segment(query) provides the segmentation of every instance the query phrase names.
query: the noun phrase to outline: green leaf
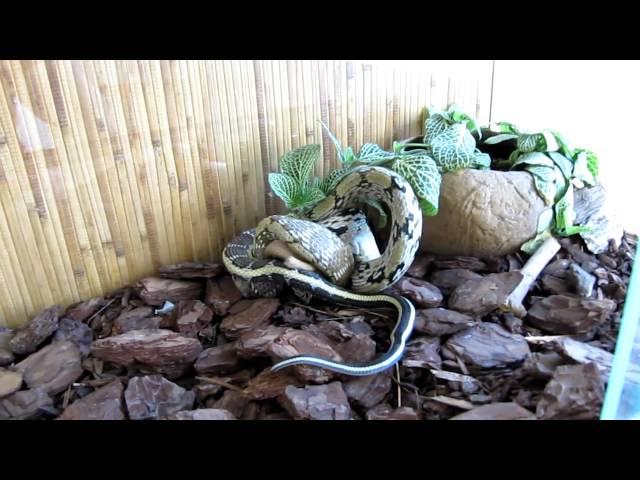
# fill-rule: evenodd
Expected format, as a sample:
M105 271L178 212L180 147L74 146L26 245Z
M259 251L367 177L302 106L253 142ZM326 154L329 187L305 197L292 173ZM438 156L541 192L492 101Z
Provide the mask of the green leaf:
M575 158L574 172L573 174L576 179L590 186L593 186L597 183L591 171L588 167L588 156L586 151L580 151Z
M436 137L447 129L448 123L445 117L441 113L437 113L429 116L425 123L425 134L423 140L425 144L429 145Z
M523 164L544 166L553 167L554 163L548 156L543 153L537 152L529 152L531 153L526 153L518 157L516 161L513 165L513 167Z
M559 200L555 206L555 233L561 236L569 236L586 231L588 231L588 228L574 225L575 216L573 188L569 187L563 197Z
M522 153L527 153L535 151L538 144L538 134L521 134L518 138L517 143L517 147Z
M598 182L597 181L599 170L599 162L598 158L592 151L584 149L576 149L574 152L574 161L577 161L577 157L583 152L587 155L587 167L591 173L593 177L594 181Z
M433 157L437 165L445 171L453 171L471 166L474 160L475 144L475 140L463 124L458 123L451 126L436 136L431 143L432 147Z
M554 167L539 165L527 166L526 171L532 174L535 186L538 193L545 202L546 205L553 205L555 201L557 190L555 179Z
M325 124L320 120L318 120L333 143L337 153L338 158L343 164L344 162L344 155L342 147L340 143Z
M523 251L531 256L546 240L552 236L551 232L548 230L547 230L537 233L535 237L526 242L519 248Z
M560 153L556 152L547 152L547 154L554 162L560 169L562 173L567 180L571 178L574 173L574 166L572 160L568 158L564 155Z
M540 135L539 145L543 151L550 152L554 152L559 150L560 146L552 132L545 129Z
M324 179L319 187L321 191L327 194L333 190L339 182L350 170L349 168L343 167L342 168L334 169L329 172Z
M518 138L518 135L509 133L504 133L506 134L499 134L492 137L488 138L483 142L486 144L496 144L500 143L504 141L510 140Z
M362 162L369 162L386 158L390 158L396 155L395 154L384 150L376 144L370 143L366 143L361 147L359 155L358 160ZM394 142L394 149L396 144L398 142Z
M296 179L286 174L280 173L270 173L267 179L272 190L277 196L283 200L287 208L291 208L296 199L299 195L301 189Z
M490 169L491 165L491 157L487 154L480 151L476 148L474 155L473 167L480 169Z
M573 157L573 150L569 143L566 141L565 137L558 132L553 130L550 130L556 141L559 146L558 151L562 154L569 158Z
M280 162L282 172L287 175L293 178L301 185L306 183L313 169L314 163L321 157L321 146L318 144L311 144L297 148L286 153L282 158Z
M421 207L425 215L432 216L437 214L439 201L441 178L438 168L434 160L427 155L416 156L404 156L395 160L392 165L392 169L404 177L410 184L420 202Z
M347 165L348 165L352 163L358 159L353 151L352 147L349 146L344 150L343 155L343 163Z
M376 209L379 215L377 227L380 228L384 228L387 222L388 217L385 211L382 206L377 200L373 199L367 199L366 203Z
M514 124L507 122L497 122L491 125L491 130L496 132L512 134L520 135L518 128Z

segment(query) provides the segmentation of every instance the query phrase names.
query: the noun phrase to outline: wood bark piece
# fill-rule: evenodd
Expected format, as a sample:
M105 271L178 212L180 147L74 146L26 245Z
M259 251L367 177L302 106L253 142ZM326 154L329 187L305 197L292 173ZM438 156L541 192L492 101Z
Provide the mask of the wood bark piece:
M0 399L7 396L12 394L20 389L22 385L23 381L23 376L21 372L12 371L0 367Z
M349 420L352 412L346 395L340 382L333 382L326 385L308 386L301 388L290 386L286 387L284 394L279 398L279 402L292 417L296 419L313 420Z
M80 322L84 322L86 321L101 308L105 306L109 302L105 299L100 297L95 297L72 306L65 311L64 317Z
M540 352L538 353L532 353L525 361L523 365L523 371L535 378L546 379L550 379L558 366L562 365L567 362L561 355L555 352Z
M576 263L574 262L569 265L567 278L579 296L587 298L592 296L594 286L596 281L596 277L587 272Z
M418 255L413 262L410 268L407 270L406 275L416 278L423 278L427 273L435 258L433 255L426 255Z
M481 406L450 418L450 420L536 420L536 415L525 409L516 403L508 402L501 402Z
M485 262L476 257L470 256L463 256L441 257L435 256L433 263L436 268L444 270L447 269L464 269L476 272L483 272L487 270L487 266Z
M262 356L268 356L268 348L273 341L284 333L290 330L285 328L270 325L268 326L254 329L244 333L234 342L238 356L247 359Z
M67 407L64 411L57 419L60 420L125 420L126 418L124 411L124 388L122 382L117 379L87 395L77 400Z
M550 333L559 334L569 334L584 333L607 320L610 314L616 310L617 305L614 301L607 299L598 300L594 299L586 299L572 295L552 295L537 302L529 309L526 319L533 326Z
M433 307L437 307L442 303L443 297L439 289L434 285L426 281L410 277L405 276L396 283L392 288L399 293L413 302L415 306L422 308Z
M479 318L503 306L511 293L523 279L523 273L516 271L496 274L489 274L481 278L468 280L462 283L454 290L449 298L448 303L448 308Z
M22 328L18 329L10 341L10 347L13 353L17 355L23 355L35 352L38 346L53 334L57 328L59 319L63 309L59 304L42 311Z
M187 262L163 267L159 268L159 276L163 278L178 279L193 279L208 278L206 279L217 277L226 271L223 265L215 263L197 262Z
M204 303L199 300L191 300L193 301L179 302L176 311L176 327L179 332L186 337L197 338L199 333L210 324L213 319L213 311Z
M126 404L130 419L135 420L153 419L170 415L180 411L192 408L195 400L195 394L181 387L159 375L150 375L142 377L135 377L130 380L124 394Z
M136 330L155 329L159 329L167 323L163 317L155 316L154 317L150 316L141 317L137 316L131 316L123 317L121 316L115 320L112 329L112 335L118 335Z
M61 341L49 345L34 353L16 365L16 369L23 374L25 383L31 388L41 388L52 396L63 391L83 373L81 353L75 345L68 341Z
M614 357L613 354L602 349L573 339L569 337L558 337L553 339L550 343L553 349L564 357L581 364L594 363L598 368L603 378L607 379L610 373Z
M439 337L419 337L408 342L405 352L401 361L402 366L411 368L440 369L442 364L442 360L439 353L441 344Z
M230 420L236 420L236 417L232 413L227 410L222 409L204 408L206 409L188 410L178 412L165 418L167 420L186 420L207 421Z
M558 367L555 371L553 377L545 388L541 399L538 404L536 413L538 418L547 420L554 419L571 419L575 420L586 419L595 419L599 418L604 396L604 383L597 366L593 363L582 365L567 365Z
M10 342L14 335L14 331L0 327L0 366L7 365L11 364L14 359L14 355L12 351L11 352Z
M229 373L237 369L240 362L236 349L236 345L233 342L206 349L201 352L196 361L194 367L198 374L212 374L216 375Z
M164 373L172 377L181 375L186 369L192 365L202 350L201 343L197 339L188 338L171 331L158 329L149 329L147 330L135 330L119 335L95 341L92 346L92 354L100 359L124 366L141 365L153 371Z
M467 280L478 279L483 277L479 274L466 269L450 269L448 270L438 270L431 273L428 278L431 283L440 289L443 294L448 295L452 293L454 289Z
M334 348L346 363L362 363L372 361L376 355L376 342L367 335L358 334L345 342L334 345Z
M327 343L315 336L307 332L300 330L289 329L268 345L267 351L274 361L278 361L298 355L310 355L339 362L345 361L340 354ZM298 377L307 382L314 383L324 383L335 377L334 372L306 365L296 365L291 368Z
M265 400L275 398L283 394L286 387L292 385L296 387L300 387L304 385L302 381L290 372L284 371L273 372L271 369L266 369L261 372L257 376L250 380L244 392L248 396L253 400Z
M386 396L390 391L392 387L392 379L389 370L378 374L360 377L357 377L344 383L343 386L344 391L349 399L366 408L370 408L382 402Z
M474 325L475 321L472 317L455 311L443 308L428 308L416 311L415 330L425 333L432 336L439 336L452 334Z
M562 278L549 274L546 274L541 277L541 281L544 291L550 294L554 295L558 295L571 293L571 288L569 284L566 279Z
M53 337L53 342L69 341L77 347L83 357L87 356L90 352L91 345L93 340L93 332L89 326L79 321L68 318L62 318L59 322L58 327Z
M211 307L215 314L219 316L225 316L233 305L242 299L242 295L233 281L231 276L227 275L219 279L212 279L207 281L205 298L204 302Z
M140 298L149 305L161 307L165 301L169 301L175 304L182 300L195 300L201 298L204 290L203 284L199 282L168 279L168 278L149 277L139 281L136 285Z
M380 404L368 410L366 414L366 419L372 421L379 420L420 420L419 416L414 409L409 407L393 408L385 404Z
M465 393L477 393L482 387L478 380L471 376L448 371L431 369L431 372L434 377L440 380L443 380L455 385L455 389L460 390Z
M524 361L531 352L526 340L520 335L510 333L497 324L489 323L484 323L455 334L445 342L445 346L464 361L482 368L489 368L500 367Z
M246 418L252 416L250 411L251 409L251 405L254 404L248 396L241 392L230 390L226 390L221 398L207 406L210 408L228 410L234 417L249 420L253 418Z
M22 390L14 393L0 400L0 420L6 420L10 419L17 420L22 420L31 419L39 416L53 406L53 402L45 390L41 388L34 388L36 389Z
M278 299L266 298L251 301L251 303L248 307L237 313L228 315L220 325L220 330L229 338L237 338L244 333L254 329L268 325L281 304Z

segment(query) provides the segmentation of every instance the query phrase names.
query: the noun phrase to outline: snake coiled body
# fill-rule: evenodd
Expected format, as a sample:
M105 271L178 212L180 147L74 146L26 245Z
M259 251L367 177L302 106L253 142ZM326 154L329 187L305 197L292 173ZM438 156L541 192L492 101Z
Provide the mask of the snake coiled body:
M362 166L347 174L327 196L310 210L304 219L276 215L266 218L256 228L244 232L226 246L223 253L223 262L244 297L275 297L288 285L300 298L307 301L314 297L328 302L349 306L369 308L392 306L397 312L397 321L390 338L391 344L387 352L370 363L360 364L346 364L306 355L302 355L283 360L271 368L277 370L299 364L316 366L348 375L361 376L381 372L394 365L401 357L413 328L415 317L414 307L406 298L387 291L410 267L419 246L422 229L422 213L417 199L410 185L397 173L381 167ZM390 214L390 236L382 253L374 256L361 251L357 238L363 224L362 215L357 213L367 200L378 200ZM290 268L281 260L263 256L264 249L273 240L284 241L298 257L316 266L318 271L309 271Z

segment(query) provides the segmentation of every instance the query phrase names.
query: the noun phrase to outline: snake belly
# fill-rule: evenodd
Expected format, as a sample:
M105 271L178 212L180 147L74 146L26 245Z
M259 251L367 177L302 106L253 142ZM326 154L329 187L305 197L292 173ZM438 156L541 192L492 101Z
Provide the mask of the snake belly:
M306 215L306 221L283 216L272 216L262 221L257 228L245 231L227 245L223 253L223 262L244 297L276 297L286 285L305 302L314 297L331 303L362 308L393 307L397 312L397 320L390 338L391 344L385 353L368 363L342 363L307 355L300 355L281 361L271 368L275 371L295 365L310 365L352 376L371 375L385 370L394 365L401 358L415 322L415 310L411 302L402 296L386 292L410 267L419 246L422 230L422 212L413 190L403 177L387 168L364 166L354 170L342 179L333 190ZM374 258L358 258L351 265L335 259L345 256L345 249L335 241L335 236L347 243L353 238L353 231L344 220L344 212L362 207L369 199L375 199L390 212L390 236L382 254ZM274 238L282 240L306 260L311 260L321 273L288 268L281 260L262 257L261 252L265 245Z

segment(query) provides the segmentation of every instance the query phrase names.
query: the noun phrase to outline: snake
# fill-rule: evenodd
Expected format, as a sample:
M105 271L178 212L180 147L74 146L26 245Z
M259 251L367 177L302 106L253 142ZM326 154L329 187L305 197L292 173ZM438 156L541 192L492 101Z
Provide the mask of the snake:
M264 219L254 228L244 231L225 246L222 256L223 264L244 297L276 297L287 286L300 298L308 303L312 297L335 304L366 309L392 306L397 313L397 319L390 336L390 344L386 352L368 362L344 363L310 355L297 355L280 361L271 367L272 372L296 365L308 365L351 376L367 376L382 372L395 365L401 359L415 322L415 308L409 300L391 288L409 269L418 250L422 233L422 215L419 202L410 184L400 174L384 167L364 165L353 169L339 180L332 190L299 218L291 215L272 215ZM389 235L383 253L378 249L363 210L372 199L389 212ZM312 268L300 268L289 264L281 258L275 258L264 254L268 246L276 240L280 241L299 259Z

